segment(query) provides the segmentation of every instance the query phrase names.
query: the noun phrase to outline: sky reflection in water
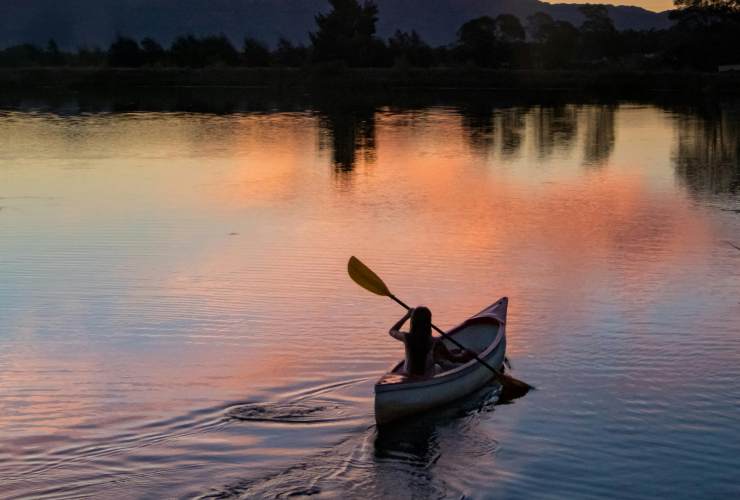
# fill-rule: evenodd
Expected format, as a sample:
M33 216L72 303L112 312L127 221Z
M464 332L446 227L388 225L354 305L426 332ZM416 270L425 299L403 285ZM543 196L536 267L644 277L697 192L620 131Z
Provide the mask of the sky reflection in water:
M740 122L736 106L701 108L628 104L492 105L482 101L425 107L336 102L278 111L213 114L176 112L5 112L0 115L0 474L7 496L139 495L198 496L321 494L439 497L579 497L724 496L738 494L735 460L740 449L738 254L726 241L740 242L738 211ZM490 393L396 433L377 435L372 424L372 383L402 352L384 332L402 311L354 286L343 273L348 255L356 254L377 270L406 302L429 304L439 325L449 327L504 295L510 296L509 349L517 374L542 390L493 412Z

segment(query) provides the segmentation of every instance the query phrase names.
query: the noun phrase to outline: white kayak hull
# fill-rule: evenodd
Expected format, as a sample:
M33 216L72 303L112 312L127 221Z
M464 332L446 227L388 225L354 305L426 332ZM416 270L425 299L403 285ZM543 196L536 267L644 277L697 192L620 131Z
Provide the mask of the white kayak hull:
M398 363L393 369L382 377L375 386L375 412L376 422L381 425L442 406L475 392L489 382L493 376L491 371L475 359L449 370L439 373L432 377L421 379L410 379L403 374L403 362ZM506 345L505 328L508 299L503 298L448 333L460 343L471 350L493 367L500 371L503 367ZM448 347L456 348L451 342L445 341Z

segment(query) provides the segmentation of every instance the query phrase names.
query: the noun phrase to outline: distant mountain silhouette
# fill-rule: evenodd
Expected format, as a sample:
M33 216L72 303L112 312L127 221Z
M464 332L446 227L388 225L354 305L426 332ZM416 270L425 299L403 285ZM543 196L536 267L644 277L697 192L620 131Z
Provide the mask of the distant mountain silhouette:
M64 48L76 48L80 46L107 46L117 34L136 37L150 36L168 45L175 36L186 33L203 34L225 33L238 45L246 34L273 44L282 36L294 41L308 41L308 32L315 29L314 14L329 9L326 0L63 0L0 0L0 47L26 42L44 44L52 37ZM376 0L380 10L379 35L388 38L396 29L409 30L414 29L433 46L454 42L456 30L466 21L482 15L515 14L525 21L526 16L540 10L558 18L580 25L581 17L576 4L550 4L534 0ZM655 13L636 7L610 6L610 15L619 29L638 29L661 28L671 25L666 13Z

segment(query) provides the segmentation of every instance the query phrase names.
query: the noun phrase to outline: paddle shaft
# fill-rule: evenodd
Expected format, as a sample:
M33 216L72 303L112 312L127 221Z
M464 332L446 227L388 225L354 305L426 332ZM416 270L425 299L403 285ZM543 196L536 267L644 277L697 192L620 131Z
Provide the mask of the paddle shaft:
M493 367L481 358L476 354L458 342L435 325L433 324L430 326L442 336L442 337L456 345L457 347L470 354L472 354L477 361L486 367L498 377L502 377L502 373ZM411 307L409 306L392 294L390 294L389 297L407 310L411 310Z

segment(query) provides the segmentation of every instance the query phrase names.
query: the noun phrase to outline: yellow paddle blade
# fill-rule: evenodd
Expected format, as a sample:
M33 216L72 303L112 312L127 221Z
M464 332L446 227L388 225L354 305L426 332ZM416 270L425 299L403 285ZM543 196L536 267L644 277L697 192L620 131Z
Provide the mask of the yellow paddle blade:
M348 266L348 272L350 276L358 285L375 294L388 297L391 297L391 292L382 280L371 270L358 259L353 256L349 259Z

